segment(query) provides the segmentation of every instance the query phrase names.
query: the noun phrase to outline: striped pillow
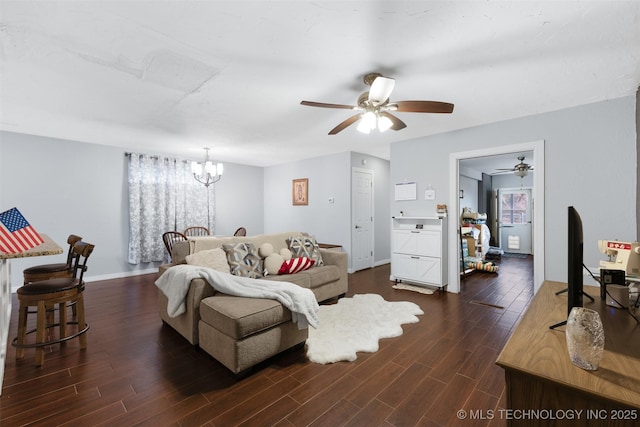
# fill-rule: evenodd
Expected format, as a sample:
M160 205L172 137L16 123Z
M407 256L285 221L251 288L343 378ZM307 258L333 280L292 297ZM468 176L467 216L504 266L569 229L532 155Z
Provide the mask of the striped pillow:
M288 274L292 274L309 269L315 264L315 260L305 257L299 257L297 258L293 258L289 260L284 261L280 268L278 272L279 275Z

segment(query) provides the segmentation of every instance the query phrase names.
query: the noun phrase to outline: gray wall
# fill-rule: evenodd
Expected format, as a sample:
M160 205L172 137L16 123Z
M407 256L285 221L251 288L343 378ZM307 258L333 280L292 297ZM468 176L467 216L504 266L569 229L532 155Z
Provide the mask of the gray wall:
M349 162L349 153L345 152L291 163L268 167L264 171L264 189L265 194L264 205L264 227L266 233L296 230L305 231L315 236L319 242L338 244L343 246L348 251L350 247L349 232L349 223L344 220L349 217L350 207ZM292 206L292 179L308 178L308 206ZM335 203L329 203L328 198L333 198Z
M264 206L263 202L264 192L264 172L263 168L229 163L224 162L224 176L216 185L216 225L215 230L217 235L232 235L238 227L245 227L248 234L260 234L264 232Z
M47 235L62 245L72 232L97 245L90 261L88 280L104 279L157 271L157 263L134 265L127 264L128 230L128 203L126 158L122 148L6 132L0 132L0 212L16 206L38 231ZM217 219L216 232L220 234L230 234L241 224L255 234L263 232L263 216L262 203L263 195L262 168L233 164L225 164L225 176L216 186ZM22 283L21 272L25 267L45 262L64 262L64 256L11 260L13 288Z
M631 96L539 115L531 116L393 144L391 148L391 182L418 181L418 195L431 183L437 190L437 202L455 206L455 201L448 200L450 154L487 148L541 140L545 140L545 279L562 281L566 279L566 207L574 205L583 219L585 246L585 265L597 266L600 259L604 259L597 248L597 239L635 240L637 233L636 199L637 195L636 99ZM396 213L402 210L413 215L435 215L435 202L419 199L415 201L391 202L391 212Z
M533 181L533 177L536 172L531 172L526 176L521 178L511 173L510 174L498 175L493 176L492 183L492 189L497 190L501 188L530 188L534 185Z
M463 192L463 197L459 201L459 211L457 215L452 212L453 216L452 220L458 220L462 212L463 208L468 207L473 212L477 212L478 206L478 180L462 175L459 177L459 187ZM449 207L450 211L455 204L452 201Z
M376 222L374 226L375 248L375 263L388 262L390 251L390 224L388 183L389 169L389 161L357 153L344 152L265 168L264 173L264 228L266 233L290 230L302 230L314 235L321 243L340 244L347 253L351 254L351 166L374 170L374 197ZM309 178L309 206L292 206L292 179ZM367 159L367 164L363 166L361 160ZM333 198L333 203L329 203L329 198ZM349 257L349 269L352 261Z

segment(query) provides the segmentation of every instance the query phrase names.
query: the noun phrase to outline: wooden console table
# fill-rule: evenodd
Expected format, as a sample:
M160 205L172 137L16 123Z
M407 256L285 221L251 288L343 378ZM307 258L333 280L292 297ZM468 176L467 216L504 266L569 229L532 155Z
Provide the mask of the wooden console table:
M9 259L19 258L61 254L64 250L46 235L40 234L44 241L42 244L21 253L11 254L0 253L0 306L2 309L0 316L0 394L2 393L2 389L5 361L7 354L7 342L9 330L9 323L11 316L12 297L11 290L11 276Z
M496 363L505 369L507 410L497 415L506 418L508 425L544 426L554 425L611 426L640 424L640 326L624 310L608 307L600 297L598 288L585 286L585 291L595 298L594 304L585 299L584 306L599 311L605 330L605 352L598 371L587 371L579 368L571 363L566 345L565 326L551 331L548 326L567 318L567 294L554 295L558 291L566 288L566 284L545 281L499 356Z

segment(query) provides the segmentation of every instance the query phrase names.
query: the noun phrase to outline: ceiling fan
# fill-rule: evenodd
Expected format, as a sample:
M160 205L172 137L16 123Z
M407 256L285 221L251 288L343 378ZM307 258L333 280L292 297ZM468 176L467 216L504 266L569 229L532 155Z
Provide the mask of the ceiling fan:
M363 77L364 83L370 87L369 91L363 93L359 97L356 105L333 104L309 101L301 101L301 105L329 108L357 110L358 114L351 116L332 129L328 134L333 136L359 120L358 130L364 133L368 133L372 130L377 128L382 132L388 129L399 130L405 128L406 124L390 112L442 113L452 113L454 105L450 103L434 101L412 100L405 101L389 102L389 97L395 85L395 79L382 76L380 73L369 73Z
M529 171L533 171L534 170L533 166L524 162L525 156L519 156L518 159L521 162L517 164L512 168L508 169L497 169L497 171L502 171L503 173L514 172L514 174L522 178L527 175Z

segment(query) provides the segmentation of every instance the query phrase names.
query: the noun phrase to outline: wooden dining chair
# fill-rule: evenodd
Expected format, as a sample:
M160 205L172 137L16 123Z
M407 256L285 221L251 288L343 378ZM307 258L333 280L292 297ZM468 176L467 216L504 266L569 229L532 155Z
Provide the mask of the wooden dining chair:
M205 236L210 235L210 232L208 228L203 226L193 226L185 229L186 230L182 233L187 237L192 236Z
M234 236L246 236L246 232L247 232L245 228L244 227L240 227L234 232Z
M69 246L66 263L43 264L30 267L23 270L23 278L24 284L44 280L61 277L72 277L73 275L72 267L73 253L73 248L76 242L83 240L81 236L70 234L67 240Z
M181 241L187 241L187 237L182 233L175 231L169 231L162 234L162 239L170 258L172 254L172 248L175 243Z
M85 319L84 299L83 294L85 286L83 276L87 268L87 261L95 246L79 240L73 247L72 264L73 276L69 277L56 278L30 283L19 288L16 293L19 303L18 335L11 343L16 349L16 359L24 358L24 348L36 348L36 366L42 366L44 362L44 347L59 343L63 343L78 336L80 349L85 349L87 345L86 333L89 327ZM27 331L27 319L29 312L29 307L37 307L36 329ZM74 321L67 321L67 304L75 304L77 314ZM35 343L27 343L27 335L36 332ZM54 323L53 315L57 305L58 321ZM76 330L67 331L67 325L77 325ZM59 326L59 332L56 337L55 328Z

